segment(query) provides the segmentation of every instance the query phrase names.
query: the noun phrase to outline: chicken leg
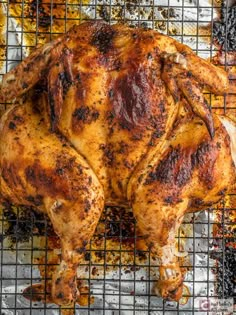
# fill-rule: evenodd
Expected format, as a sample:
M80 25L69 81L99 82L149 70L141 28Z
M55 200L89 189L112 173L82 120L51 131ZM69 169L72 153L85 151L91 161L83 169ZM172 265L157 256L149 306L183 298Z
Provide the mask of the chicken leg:
M183 277L176 257L175 236L185 213L189 211L198 211L207 207L219 201L227 187L232 186L235 181L235 173L232 167L232 158L230 152L229 138L227 133L219 119L213 116L216 129L215 139L211 139L205 128L202 128L201 121L197 118L190 120L186 117L172 133L171 137L163 143L155 157L146 157L146 166L142 170L137 170L132 176L128 186L128 197L132 205L133 211L141 234L146 237L147 244L155 256L159 257L160 263L160 277L155 290L160 293L162 297L178 301L182 294ZM224 172L220 166L221 161L224 161ZM192 136L189 137L190 132Z
M62 249L62 261L52 280L52 295L55 302L60 305L68 305L76 299L77 292L76 281L76 271L86 247L94 232L102 210L104 201L103 190L96 176L85 160L59 135L53 134L48 131L36 103L37 111L33 107L31 102L21 105L17 105L12 108L3 116L0 131L6 135L1 138L0 146L1 152L1 193L15 203L33 206L49 215L55 231L60 238Z

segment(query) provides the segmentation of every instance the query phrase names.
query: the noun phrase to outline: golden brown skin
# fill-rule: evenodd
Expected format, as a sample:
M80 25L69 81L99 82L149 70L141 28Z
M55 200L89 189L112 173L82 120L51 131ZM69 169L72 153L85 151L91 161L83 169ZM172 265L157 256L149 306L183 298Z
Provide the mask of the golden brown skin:
M33 205L47 212L62 242L63 260L53 278L52 295L56 303L65 305L76 299L76 269L80 261L82 253L91 237L104 205L132 206L140 230L146 238L147 245L160 260L160 278L156 290L165 298L177 300L181 297L183 279L175 253L175 233L187 211L200 210L218 201L235 179L235 167L231 156L230 141L227 132L217 117L213 118L201 91L199 81L214 93L221 94L227 92L228 82L226 73L196 56L189 48L166 36L153 31L120 25L110 26L102 22L88 22L72 28L65 36L37 50L15 69L3 78L1 98L9 100L25 93L43 78L37 89L26 99L25 104L12 108L1 120L0 148L2 153L0 162L2 194L15 203ZM220 169L224 159L224 174ZM32 63L37 71L32 71Z

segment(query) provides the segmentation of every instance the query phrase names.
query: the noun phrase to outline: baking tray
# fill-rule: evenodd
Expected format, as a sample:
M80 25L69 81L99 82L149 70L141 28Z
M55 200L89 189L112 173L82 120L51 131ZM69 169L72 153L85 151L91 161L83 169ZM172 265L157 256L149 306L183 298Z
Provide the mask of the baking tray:
M47 217L25 207L17 207L6 202L1 206L0 221L1 234L0 253L1 299L0 310L2 315L79 314L109 315L184 314L217 314L211 308L209 301L226 299L229 304L228 311L224 314L232 314L236 270L235 236L236 196L234 192L210 209L198 213L186 215L183 223L176 237L179 249L187 251L189 256L180 258L185 275L184 295L179 303L166 301L155 296L152 290L154 279L158 274L158 270L149 252L136 232L136 225L131 211L118 208L106 208L78 272L81 297L73 309L63 309L50 302L49 286L52 271L59 262L60 252L60 245ZM79 1L71 0L12 0L0 3L0 74L7 72L30 53L36 46L52 40L67 30L74 24L78 24L89 19L102 19L110 23L125 21L130 24L149 27L173 37L189 46L199 55L229 70L231 81L231 91L227 97L214 97L209 92L206 96L214 112L236 115L236 93L235 85L236 61L231 21L234 16L234 1L223 2L203 0L142 0L123 1L119 0L83 0ZM0 114L7 108L12 104L0 104Z

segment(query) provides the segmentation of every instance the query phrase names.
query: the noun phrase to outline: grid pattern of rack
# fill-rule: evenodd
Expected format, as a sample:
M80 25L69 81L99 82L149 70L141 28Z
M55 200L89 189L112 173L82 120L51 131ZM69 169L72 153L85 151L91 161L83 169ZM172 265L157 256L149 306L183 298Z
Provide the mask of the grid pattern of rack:
M118 208L105 210L95 235L85 256L84 263L81 267L80 278L85 289L81 295L84 299L75 309L78 314L112 315L149 314L208 314L210 310L200 308L199 297L203 300L212 297L233 298L233 269L235 265L235 229L236 195L232 194L209 211L187 216L177 237L180 247L184 246L190 257L182 262L187 270L185 284L187 288L181 303L164 301L153 294L152 288L157 267L152 262L149 251L141 249L138 244L140 240L136 233L135 221L131 213ZM0 26L3 36L1 41L3 52L0 56L1 74L8 71L32 49L35 45L46 42L65 32L72 25L88 19L104 19L111 24L124 19L129 23L140 26L144 25L174 37L178 40L189 45L197 53L206 58L212 58L219 53L212 34L213 23L220 11L221 3L216 1L150 0L42 0L1 1ZM47 283L50 279L50 269L59 262L55 258L60 251L56 237L47 218L28 209L19 209L5 203L0 217L1 235L0 263L1 291L0 313L7 315L65 314L63 310L55 305L42 302L48 299ZM236 111L236 96L232 93L228 96L234 105L230 107L226 97L219 102L209 94L205 94L215 111L227 113ZM31 300L26 299L21 295L24 288L43 280L40 293L31 290L27 293ZM228 68L235 66L232 61L228 62L227 46L221 52L221 64ZM10 104L0 104L0 113L7 108ZM226 0L226 11L231 3ZM227 38L227 23L225 33ZM39 301L32 301L35 297Z

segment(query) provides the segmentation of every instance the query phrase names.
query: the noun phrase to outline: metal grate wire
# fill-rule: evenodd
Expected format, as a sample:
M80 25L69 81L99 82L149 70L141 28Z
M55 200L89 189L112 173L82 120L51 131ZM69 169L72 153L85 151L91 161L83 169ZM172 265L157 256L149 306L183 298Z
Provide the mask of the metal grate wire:
M150 251L138 249L139 237L136 232L135 220L132 215L116 208L116 215L111 215L111 208L106 208L100 222L101 230L98 229L85 256L84 269L84 276L80 278L89 289L88 305L74 307L76 314L112 315L179 314L209 314L209 311L202 310L197 298L219 297L224 298L233 297L233 292L230 273L235 266L235 247L227 244L235 244L235 222L232 222L236 212L236 194L231 194L223 202L206 212L187 217L182 225L185 234L179 232L177 238L180 248L183 241L189 254L189 261L183 263L188 270L184 284L191 289L184 294L188 301L185 305L156 298L152 291L153 274L157 268L151 261ZM48 0L12 0L0 2L5 16L5 30L2 47L6 45L6 55L0 60L3 64L0 75L8 71L36 45L52 39L68 30L70 25L89 19L104 19L111 24L123 20L134 25L146 25L175 38L183 43L187 44L202 57L211 58L218 53L219 46L213 45L214 41L212 34L213 23L220 11L221 5L220 1L182 0L94 0L90 1ZM22 292L25 287L45 280L40 299L45 300L47 296L46 287L50 277L48 269L54 265L50 258L53 251L50 243L55 237L48 219L29 210L27 216L22 216L22 210L6 204L1 213L1 268L1 293L0 311L1 315L15 315L66 314L64 310L53 304L40 301L34 302L22 298ZM214 99L208 92L207 96L213 109L227 113L236 109L235 106L229 108L225 97L221 105L214 103ZM223 51L225 56L224 67L228 70L227 45ZM2 113L10 104L0 104ZM39 247L38 238L44 238L44 245ZM94 249L97 239L103 245ZM101 257L101 261L92 259L93 255ZM27 27L28 23L35 25L34 30ZM41 11L43 7L48 9L48 15ZM39 256L44 258L40 262L34 259ZM54 26L57 22L61 26L56 30ZM43 275L38 272L39 267L44 270ZM225 1L227 11L229 8L229 1ZM139 272L145 269L145 277ZM72 7L77 13L71 15ZM57 9L61 16L54 15ZM33 40L26 40L27 36ZM215 231L221 231L218 235ZM110 257L115 257L113 261Z

